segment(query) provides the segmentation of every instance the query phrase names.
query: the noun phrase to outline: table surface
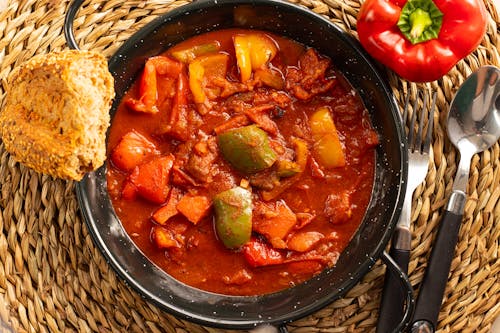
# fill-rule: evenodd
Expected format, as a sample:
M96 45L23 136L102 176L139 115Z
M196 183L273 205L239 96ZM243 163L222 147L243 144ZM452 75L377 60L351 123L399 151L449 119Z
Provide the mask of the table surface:
M15 162L0 144L0 331L29 332L222 332L213 328L203 327L174 317L148 303L118 278L93 243L79 210L74 191L74 183L38 174ZM439 332L488 332L494 320L500 313L500 148L498 141L490 150L473 157L468 188L468 196L457 247L439 320ZM426 180L417 190L413 198L412 221L413 241L409 269L411 282L417 291L423 276L435 231L451 189L459 155L446 137L444 123L448 106L458 87L470 73L485 64L500 66L499 45L499 14L492 0L484 0L489 12L488 30L479 48L461 61L441 80L423 84L409 83L386 70L396 99L402 105L404 95L409 94L415 100L417 88L438 92L430 168ZM8 75L14 67L36 54L67 49L62 28L68 1L0 0L0 102L5 98ZM131 34L159 15L188 2L171 0L137 1L90 1L85 2L75 21L76 37L82 48L100 51L109 57ZM379 261L368 274L341 299L313 314L288 325L289 332L374 332L385 268ZM362 0L298 0L293 1L327 17L340 27L356 36L356 17Z

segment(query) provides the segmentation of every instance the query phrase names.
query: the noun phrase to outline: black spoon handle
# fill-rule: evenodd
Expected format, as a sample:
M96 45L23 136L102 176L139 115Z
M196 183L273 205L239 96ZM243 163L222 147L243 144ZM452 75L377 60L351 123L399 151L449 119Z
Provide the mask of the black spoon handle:
M463 213L455 213L448 210L445 210L438 232L425 274L421 285L413 318L412 328L411 333L424 332L435 332L438 321L438 317L442 302L443 297L447 282L452 260L454 256L456 246Z

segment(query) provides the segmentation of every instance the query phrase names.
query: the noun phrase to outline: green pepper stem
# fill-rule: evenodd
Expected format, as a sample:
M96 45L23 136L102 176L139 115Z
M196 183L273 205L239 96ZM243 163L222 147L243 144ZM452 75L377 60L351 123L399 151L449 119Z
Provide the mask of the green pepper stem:
M437 7L432 0L409 0L402 9L400 17L397 24L402 34L413 44L424 42L438 37L442 24L443 14Z
M413 38L417 38L422 35L422 34L426 28L432 25L432 21L429 15L429 13L419 8L412 12L409 16L410 24L411 28L410 33Z

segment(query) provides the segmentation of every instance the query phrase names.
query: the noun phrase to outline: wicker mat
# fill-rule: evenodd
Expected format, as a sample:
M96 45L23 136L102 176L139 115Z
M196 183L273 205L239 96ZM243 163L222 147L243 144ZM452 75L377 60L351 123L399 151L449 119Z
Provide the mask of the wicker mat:
M35 173L12 160L0 144L0 331L37 332L222 332L216 329L203 327L173 317L145 301L118 278L94 245L80 214L74 191L74 183L57 180ZM497 142L490 150L473 158L471 168L467 203L455 258L452 263L446 298L440 316L440 332L488 332L496 316L500 315L500 147ZM415 193L412 217L414 230L413 250L409 267L411 281L417 290L423 275L436 227L451 190L458 159L458 153L446 138L444 123L448 106L457 88L468 74L485 64L500 66L498 27L500 22L492 0L485 0L490 14L487 34L476 51L461 62L442 80L420 85L423 89L438 91L438 112L436 116L433 147L433 161L426 181ZM6 78L13 67L36 54L67 48L62 29L68 0L12 0L0 9L0 102L5 96ZM96 49L109 56L134 32L157 16L186 3L185 1L163 0L141 1L140 0L86 1L76 18L77 38L82 49ZM373 332L376 323L385 266L378 264L343 298L318 312L288 325L289 332ZM359 0L300 0L295 1L329 18L343 29L356 34L356 16L361 4ZM402 105L402 94L408 92L415 98L418 86L399 79L388 71L393 90Z

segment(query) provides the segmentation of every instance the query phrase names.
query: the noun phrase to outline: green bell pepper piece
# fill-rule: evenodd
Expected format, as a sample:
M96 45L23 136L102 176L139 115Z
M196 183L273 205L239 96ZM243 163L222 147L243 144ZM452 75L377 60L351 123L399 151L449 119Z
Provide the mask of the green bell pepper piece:
M252 195L250 191L240 187L236 187L217 194L213 199L213 204L215 212L215 228L218 237L227 248L231 249L235 249L240 247L250 240L252 229Z
M267 133L261 129L256 124L229 130L218 135L218 142L219 148L225 160L229 162L235 169L243 173L250 174L261 171L272 166L277 159L277 155L270 145Z

